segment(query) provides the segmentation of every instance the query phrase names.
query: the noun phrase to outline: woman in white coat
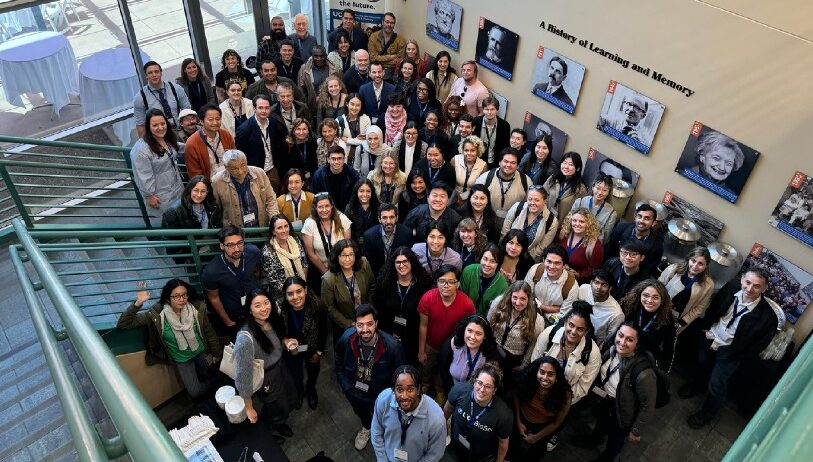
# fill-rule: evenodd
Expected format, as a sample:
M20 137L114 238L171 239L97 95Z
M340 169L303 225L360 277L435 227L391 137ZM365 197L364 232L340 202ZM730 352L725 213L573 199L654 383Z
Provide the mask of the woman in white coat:
M238 81L231 81L226 84L226 91L227 97L219 106L222 113L221 120L222 128L227 130L234 137L238 126L254 115L254 109L252 101L242 96L242 87Z

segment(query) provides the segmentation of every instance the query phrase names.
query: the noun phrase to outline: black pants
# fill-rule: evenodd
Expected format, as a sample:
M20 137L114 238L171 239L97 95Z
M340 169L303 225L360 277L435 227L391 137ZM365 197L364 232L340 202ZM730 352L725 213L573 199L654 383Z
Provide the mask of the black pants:
M630 427L623 427L619 425L615 402L614 398L609 397L598 400L597 405L594 409L597 414L597 419L596 426L593 431L593 436L607 436L607 442L605 448L597 460L610 462L615 460L618 455L622 452L626 439L630 432Z
M305 391L309 391L315 389L317 380L321 369L321 361L314 363L310 362L311 352L300 353L296 355L292 355L286 352L283 356L292 376L298 395L302 396ZM305 370L307 373L307 382L304 380Z
M547 452L547 444L552 436L556 434L560 431L561 427L552 433L532 444L526 443L519 432L519 428L515 423L511 438L508 455L510 460L523 461L538 461L542 459ZM520 419L530 433L537 433L548 424L546 423L532 423L526 420L524 416L520 414Z
M716 416L725 402L730 378L739 366L741 361L740 357L732 357L729 347L724 346L715 351L711 349L712 340L703 337L700 342L697 367L695 369L695 375L691 385L697 391L707 386L708 393L702 407L702 411L710 416Z
M360 397L354 393L354 390L344 393L353 410L360 420L363 427L364 428L369 430L371 426L372 416L375 404L375 397L369 398L363 397L365 398Z

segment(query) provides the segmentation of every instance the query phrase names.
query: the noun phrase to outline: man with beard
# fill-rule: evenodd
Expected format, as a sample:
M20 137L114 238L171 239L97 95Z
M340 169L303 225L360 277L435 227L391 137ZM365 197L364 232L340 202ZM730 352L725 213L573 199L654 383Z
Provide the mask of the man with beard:
M482 104L485 99L491 96L490 92L486 86L478 79L478 65L473 61L465 61L461 66L461 76L453 82L449 95L455 95L461 97L466 107L466 111L473 117L481 115Z
M399 343L389 334L378 330L378 312L371 304L361 304L355 310L355 325L348 328L337 342L335 348L335 368L337 380L343 393L363 425L355 437L355 448L362 451L370 439L370 430L376 398L387 386L396 368L405 363L403 351Z
M197 115L193 109L184 109L179 112L180 124L180 129L177 133L179 143L185 143L187 139L197 131L199 127L199 120Z
M383 17L381 30L375 32L369 37L368 48L371 60L382 64L384 69L384 78L389 81L393 78L393 73L396 61L404 58L406 49L406 40L393 31L396 24L396 19L393 13L387 12Z
M257 70L260 71L260 63L266 60L277 61L280 57L280 48L281 42L287 38L284 21L281 17L275 16L271 21L271 34L262 37L261 41L258 45L256 56L258 66Z
M279 83L287 83L293 87L294 95L294 99L303 103L306 102L305 96L301 89L297 86L293 80L278 75L278 70L276 64L268 59L259 63L259 67L261 80L255 82L248 87L245 97L252 100L259 94L267 95L272 104L278 103L277 88Z
M366 50L368 46L368 35L358 27L355 22L355 11L348 8L342 11L342 24L328 35L329 51L331 52L337 50L337 35L339 30L346 30L350 39L351 50L355 51L362 50Z
M632 238L638 240L644 245L644 252L645 259L642 264L642 272L653 276L663 254L663 235L655 227L657 223L657 211L647 203L640 205L636 210L634 222L620 222L616 224L608 240L605 244L604 255L609 257L619 255L620 245L625 239Z
M384 203L380 206L378 212L379 225L374 226L364 233L363 245L364 255L369 262L374 274L378 274L394 250L402 246L411 246L412 240L412 230L402 224L398 223L398 211L396 205Z
M502 61L502 54L507 36L506 32L497 26L493 26L489 31L487 35L488 38L487 47L485 58L494 63L499 65Z
M348 93L358 93L361 86L370 81L369 72L369 53L365 50L356 50L354 57L354 65L349 68L344 74L343 81Z
M554 56L549 62L548 76L549 80L546 82L540 82L535 85L532 92L538 96L544 94L548 94L570 107L574 106L572 100L565 91L562 85L567 76L568 66L564 59L558 56Z
M371 436L372 443L378 461L396 462L411 460L437 461L441 459L445 450L446 425L443 411L435 401L421 392L421 374L415 366L406 365L398 367L393 375L391 388L386 389L378 396L373 413Z

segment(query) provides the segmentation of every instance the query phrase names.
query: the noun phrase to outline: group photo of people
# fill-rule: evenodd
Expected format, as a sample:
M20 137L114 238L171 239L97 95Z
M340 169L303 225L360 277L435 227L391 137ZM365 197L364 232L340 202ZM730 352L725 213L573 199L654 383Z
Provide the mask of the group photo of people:
M219 73L209 77L192 57L184 61L178 82L164 80L160 63L144 63L147 85L133 97L140 140L132 148L134 179L155 225L165 229L218 229L219 251L196 277L202 291L183 279L166 280L156 302L142 285L117 327L148 329L147 362L174 365L192 401L211 399L217 387L230 382L244 402L248 422L268 425L268 435L284 448L297 435L287 422L292 414L325 406L316 384L322 369L332 370L329 386L339 390L356 417L353 444L359 452L371 445L377 461L535 461L574 448L594 448L598 461L617 461L625 448L657 433L655 416L668 398L675 364L692 364L670 394L681 400L703 394L702 405L682 418L688 428L706 428L720 415L732 376L740 364L756 360L785 320L766 299L775 276L753 266L714 292L709 249L697 246L679 263L664 260L665 225L645 199L626 220L610 205L615 177L639 175L603 156L583 179L588 154L568 150L555 160L551 129L530 132L499 117L500 102L480 79L480 67L473 59L455 63L448 51L440 51L427 63L416 39L398 34L395 14L385 13L379 29L369 35L356 25L355 12L348 8L326 44L308 34L308 16L298 14L292 34L278 17L258 45L256 69L246 69L237 51L224 50ZM495 26L483 31L483 57L499 67L512 69L516 42L502 40L511 32ZM563 58L546 56L540 72L551 82L537 90L567 103L579 96L562 90L568 69ZM641 120L658 109L632 92L620 93L603 116ZM436 34L447 34L456 20L448 1L435 2ZM649 147L658 121L637 127L638 138L617 123L617 130ZM233 343L234 381L217 371L228 343ZM248 244L244 228L267 228L263 245Z

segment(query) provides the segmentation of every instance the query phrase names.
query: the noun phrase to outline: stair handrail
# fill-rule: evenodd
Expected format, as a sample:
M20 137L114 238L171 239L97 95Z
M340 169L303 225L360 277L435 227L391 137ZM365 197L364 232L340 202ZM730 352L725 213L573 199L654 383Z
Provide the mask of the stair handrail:
M12 224L21 246L40 279L39 283L48 295L64 325L64 332L71 340L79 358L117 430L125 448L136 462L157 461L185 461L185 458L149 405L144 400L141 394L123 370L103 340L81 311L20 219L14 218ZM86 460L98 460L98 444L93 442L87 428L82 428L80 444L93 446L90 451L79 451L86 454ZM54 384L68 396L64 381L60 379ZM73 423L84 427L88 423L79 418ZM11 245L10 250L15 255L18 251ZM71 402L70 407L81 403ZM46 328L43 324L37 332ZM65 361L60 356L56 361ZM112 452L116 452L114 448L107 448Z
M60 141L40 139L12 136L4 135L0 135L0 142L11 143L15 143L23 145L32 145L81 149L114 152L129 153L132 147L125 147L87 143L72 142L66 141Z

